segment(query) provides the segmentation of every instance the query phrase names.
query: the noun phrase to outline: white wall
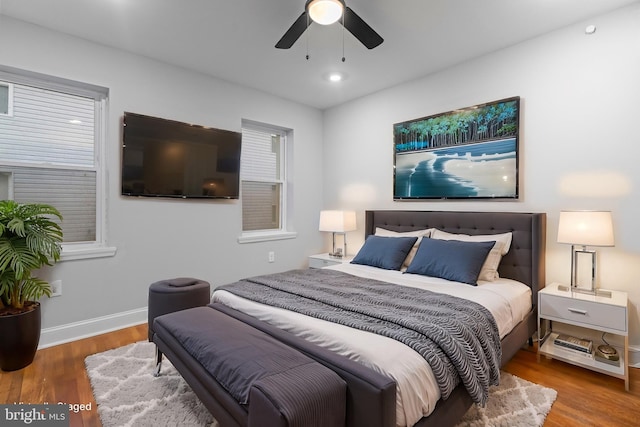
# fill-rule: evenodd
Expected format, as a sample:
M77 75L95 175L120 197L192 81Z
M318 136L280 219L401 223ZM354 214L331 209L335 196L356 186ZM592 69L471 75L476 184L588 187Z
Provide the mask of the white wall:
M107 242L118 249L115 257L61 262L45 273L48 280L62 280L63 296L43 300L43 345L75 335L90 334L101 328L122 326L128 322L145 321L148 285L157 280L181 276L197 277L210 281L213 286L224 284L247 276L306 266L306 256L322 249L324 241L317 229L323 183L316 178L322 175L321 164L316 160L322 156L322 115L320 111L183 69L51 31L0 15L0 64L110 88L106 163L107 171ZM241 207L239 201L188 201L135 199L120 196L120 121L124 110L204 125L239 131L242 118L294 129L293 165L294 227L298 238L262 243L238 244L237 239L241 231ZM275 251L275 263L268 263L267 251Z
M638 163L640 101L640 6L636 5L589 21L597 25L597 32L590 36L584 34L585 22L448 69L442 72L368 96L326 111L324 118L325 206L356 209L362 224L364 209L534 211L547 212L547 281L568 282L570 274L570 247L556 243L558 214L561 209L593 209L612 210L614 219L616 247L598 249L601 287L627 291L630 298L630 344L640 346L639 308L640 303L640 228L638 221L640 182ZM519 201L460 201L396 202L392 201L393 157L392 127L395 123L512 96L521 96L520 197ZM363 237L361 230L347 236L355 251L361 245Z

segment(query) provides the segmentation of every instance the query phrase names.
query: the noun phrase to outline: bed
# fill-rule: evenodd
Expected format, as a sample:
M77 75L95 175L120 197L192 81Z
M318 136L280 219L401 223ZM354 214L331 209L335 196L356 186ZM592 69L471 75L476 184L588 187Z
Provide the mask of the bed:
M536 303L538 290L544 286L545 268L544 254L546 230L546 215L541 213L417 211L373 210L365 212L365 244L356 258L358 264L342 264L323 274L344 280L344 274L370 280L377 280L397 286L428 289L433 292L468 298L486 308L493 315L499 335L498 356L502 367L536 332ZM249 315L252 321L280 329L311 343L305 350L314 353L313 346L321 347L320 353L328 351L338 353L338 357L364 364L368 368L396 381L395 412L376 424L384 427L403 426L445 426L454 424L478 398L462 382L447 392L447 399L441 399L442 389L439 382L434 382L436 369L432 369L415 350L386 336L374 336L369 331L356 330L345 324L335 325L307 314L286 310L287 303L280 307L243 297L225 286L213 293L213 303ZM508 251L499 257L497 271L488 273L483 266L479 277L487 279L489 273L494 280L477 280L478 286L470 286L466 283L454 283L442 278L429 278L424 272L408 270L405 263L397 270L376 267L376 262L362 262L362 253L369 244L369 236L377 236L370 241L389 243L389 238L397 242L421 234L425 229L430 236L437 229L439 234L434 240L465 240L479 242L465 245L463 249L473 246L473 250L490 240L485 236L509 236ZM350 426L364 425L352 415L348 422ZM347 413L350 406L367 406L365 402L347 402ZM415 258L420 242L415 241L411 248ZM260 287L246 294L262 294ZM467 290L473 290L474 297L466 297ZM505 297L513 293L511 300ZM491 245L494 252L498 246ZM468 236L483 236L477 239ZM370 402L370 406L381 402Z

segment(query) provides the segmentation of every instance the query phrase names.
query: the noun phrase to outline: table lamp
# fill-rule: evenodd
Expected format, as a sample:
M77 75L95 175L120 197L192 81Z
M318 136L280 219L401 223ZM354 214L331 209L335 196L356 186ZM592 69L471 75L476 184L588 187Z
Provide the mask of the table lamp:
M564 244L571 244L571 290L578 292L602 296L611 297L611 292L596 289L596 250L587 250L587 246L596 246L607 247L614 246L614 238L611 211L560 211L557 241ZM579 287L577 282L578 254L589 254L591 258L591 283L590 288Z
M353 211L327 210L320 211L319 231L332 232L333 243L332 246L332 251L329 255L334 257L341 258L345 255L346 256L347 249L346 238L346 232L356 230L356 213ZM336 234L343 234L343 248L336 248Z

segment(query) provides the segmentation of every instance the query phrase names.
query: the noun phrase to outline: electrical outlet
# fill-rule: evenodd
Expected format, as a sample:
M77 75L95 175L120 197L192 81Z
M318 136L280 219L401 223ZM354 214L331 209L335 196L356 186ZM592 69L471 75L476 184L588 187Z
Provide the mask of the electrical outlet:
M275 253L274 251L270 251L269 253L268 251L268 262L271 263L275 262Z
M50 282L51 291L51 297L55 297L63 295L62 294L62 281L60 280L56 280L52 282Z

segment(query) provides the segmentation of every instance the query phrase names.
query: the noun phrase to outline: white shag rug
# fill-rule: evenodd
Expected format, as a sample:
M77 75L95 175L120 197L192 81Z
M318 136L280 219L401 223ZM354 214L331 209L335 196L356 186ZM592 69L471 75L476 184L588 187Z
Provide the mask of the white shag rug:
M148 342L139 342L119 348L88 356L85 360L98 411L103 427L184 426L203 427L214 427L218 424L165 356L162 367L162 376L153 377L155 361L155 346ZM501 376L501 384L490 389L490 397L485 408L472 407L460 422L459 427L501 426L510 427L541 427L557 395L555 390L540 386L504 372Z

